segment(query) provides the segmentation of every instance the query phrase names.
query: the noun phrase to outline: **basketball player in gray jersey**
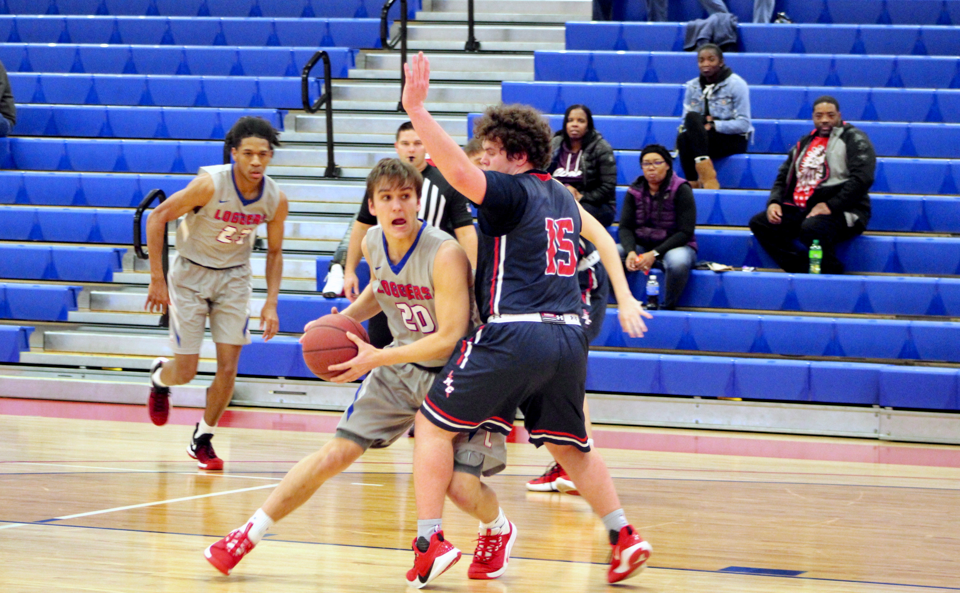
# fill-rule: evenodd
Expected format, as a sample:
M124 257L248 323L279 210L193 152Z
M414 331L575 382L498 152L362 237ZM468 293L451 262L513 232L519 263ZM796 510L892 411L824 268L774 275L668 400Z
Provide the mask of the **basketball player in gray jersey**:
M387 348L377 349L348 332L358 347L357 357L329 369L343 372L332 380L345 383L368 373L351 405L343 414L334 437L318 451L297 463L249 521L205 550L205 558L227 575L273 524L306 502L323 483L346 469L368 449L386 447L399 438L412 424L417 411L438 370L452 352L457 342L477 319L472 296L472 271L464 249L449 235L417 219L422 177L413 166L397 159L384 159L374 167L367 179L370 210L376 213L378 225L369 230L361 247L371 267L371 282L343 314L361 322L384 310L395 340ZM504 571L507 562L489 566L495 548L512 546L517 534L501 511L493 491L480 482L480 475L493 475L506 465L506 452L504 436L480 431L470 436L465 435L454 443L454 476L447 494L457 505L481 521L481 534L471 571L486 575L475 578L494 578ZM456 551L435 566L439 573L453 565L461 556Z
M268 247L266 266L267 296L259 318L265 342L278 332L277 302L282 274L282 241L288 208L286 196L265 172L278 143L276 130L263 118L241 117L225 137L235 163L201 168L196 178L184 189L172 195L149 215L147 227L149 253L160 254L168 223L184 216L176 235L177 256L164 279L161 258L150 258L151 278L145 309L157 312L169 307L171 345L175 359L156 358L151 369L152 386L147 408L155 425L165 425L169 414L169 386L186 384L195 377L207 318L217 354L217 372L207 392L204 416L197 424L187 450L203 470L223 470L223 463L210 444L217 424L232 397L242 346L251 342L249 330L249 301L252 292L250 258L259 225L266 223Z

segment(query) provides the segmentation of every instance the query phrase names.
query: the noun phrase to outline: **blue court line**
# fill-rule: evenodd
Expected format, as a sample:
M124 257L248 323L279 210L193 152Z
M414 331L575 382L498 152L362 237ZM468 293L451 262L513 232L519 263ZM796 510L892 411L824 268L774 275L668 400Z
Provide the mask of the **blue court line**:
M793 580L806 580L810 581L844 583L862 585L875 585L922 589L928 589L948 591L960 591L960 587L939 586L912 584L825 578L819 577L785 576L763 574L733 573L729 571L682 568L672 567L659 567L648 565L649 569L712 574L724 576L735 574L739 576L756 576L768 578L779 578ZM25 525L30 525L111 531L117 532L174 535L203 538L221 538L223 535L212 535L191 533L128 529L25 521L14 521L0 520L0 523L21 523ZM314 545L409 552L409 548L401 548L318 542L306 542L302 541L270 539L269 541L305 545ZM517 556L510 558L542 562L605 566L607 562L587 562ZM464 552L463 556L473 556Z

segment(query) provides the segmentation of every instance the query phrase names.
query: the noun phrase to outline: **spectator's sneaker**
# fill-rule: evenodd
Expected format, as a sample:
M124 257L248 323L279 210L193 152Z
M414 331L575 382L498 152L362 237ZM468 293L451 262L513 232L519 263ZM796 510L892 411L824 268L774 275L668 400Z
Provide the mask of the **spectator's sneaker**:
M573 490L575 487L566 472L559 463L553 462L541 476L530 481L525 485L528 490L540 492L554 492L559 491L558 480L563 480L567 490Z
M329 269L324 287L321 292L325 298L334 298L344 296L344 275L342 266L338 264L332 264Z
M255 544L250 541L248 534L254 524L248 522L244 527L233 531L225 537L207 548L204 553L205 559L224 575L229 575L233 569L245 555L254 549Z
M204 434L196 437L196 428L187 449L188 455L192 458L197 460L199 469L212 470L222 470L224 465L223 460L218 458L212 446L211 440L214 436L210 434Z
M408 585L419 589L425 586L434 579L442 574L459 560L462 555L460 551L444 539L442 530L432 534L427 552L420 552L417 546L417 539L413 540L413 550L415 554L415 564L407 573L406 578Z
M610 566L608 573L608 583L615 583L639 574L643 569L652 552L652 547L636 532L632 526L628 525L620 530L617 544L613 545Z
M151 389L147 405L150 418L153 423L158 426L162 426L168 421L170 405L169 400L170 391L168 387L159 386L154 383L152 378L157 369L161 367L163 363L167 362L166 358L159 357L154 360L150 367Z
M516 541L517 531L515 525L508 521L507 531L495 535L489 528L485 534L478 534L478 542L474 554L473 560L468 570L468 577L472 579L493 579L502 575L507 567L512 547Z

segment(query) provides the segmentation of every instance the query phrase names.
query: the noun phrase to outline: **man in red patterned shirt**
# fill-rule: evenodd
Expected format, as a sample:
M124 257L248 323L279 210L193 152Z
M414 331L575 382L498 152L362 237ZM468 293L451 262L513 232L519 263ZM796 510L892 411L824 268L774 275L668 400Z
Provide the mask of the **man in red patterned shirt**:
M765 211L757 214L750 220L750 228L760 244L785 272L801 273L809 270L808 249L815 239L823 248L822 273L842 273L844 268L836 254L836 244L864 233L871 214L870 200L868 192L874 181L876 157L872 143L863 131L843 121L837 100L829 96L821 96L815 100L813 111L814 130L799 140L780 167Z

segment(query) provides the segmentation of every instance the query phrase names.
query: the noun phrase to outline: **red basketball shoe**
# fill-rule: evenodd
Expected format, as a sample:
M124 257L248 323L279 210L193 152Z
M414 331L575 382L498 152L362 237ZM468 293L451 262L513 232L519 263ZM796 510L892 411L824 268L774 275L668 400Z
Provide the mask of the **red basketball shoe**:
M408 585L420 589L454 565L462 556L462 552L445 540L441 530L431 535L429 549L425 552L420 552L416 544L417 540L413 540L413 548L415 555L415 564L407 573L406 578Z
M509 560L511 549L517 538L517 530L514 524L508 521L507 530L495 535L488 529L485 534L479 534L478 541L474 554L473 560L468 570L468 577L472 579L493 579L502 575L506 570Z
M151 389L147 405L150 418L153 423L158 426L165 425L168 419L170 406L169 401L170 391L168 387L159 386L154 383L152 379L153 375L162 365L167 359L161 357L155 359L152 364L150 369L151 383Z
M255 544L250 541L248 534L253 525L252 523L247 523L244 528L234 530L225 537L207 548L204 553L205 558L218 570L225 575L229 575L233 569L245 555L254 549Z
M218 458L212 446L213 434L204 434L196 437L196 428L194 434L187 448L187 452L190 457L197 460L199 469L212 470L222 470L224 466L223 460Z
M615 583L639 574L643 569L652 552L652 547L636 532L632 526L628 525L620 530L617 544L613 545L610 566L607 577L609 583Z
M542 492L563 492L575 495L579 494L576 490L576 486L559 463L554 462L547 469L544 474L526 483L527 490Z

